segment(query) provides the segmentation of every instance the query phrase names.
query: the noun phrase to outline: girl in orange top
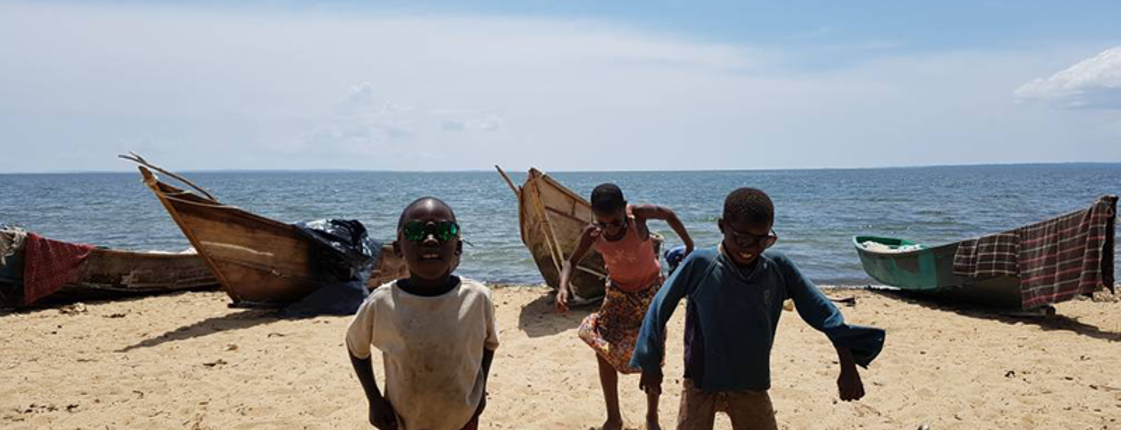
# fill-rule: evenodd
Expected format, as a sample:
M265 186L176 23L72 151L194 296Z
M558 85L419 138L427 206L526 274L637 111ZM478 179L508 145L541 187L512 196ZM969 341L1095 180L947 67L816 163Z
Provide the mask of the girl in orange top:
M660 264L654 249L654 243L646 223L648 219L665 220L686 244L686 256L693 250L693 243L685 228L672 210L654 205L628 205L619 187L610 183L597 186L592 192L591 201L596 222L585 227L576 250L563 265L556 303L558 311L565 312L572 294L569 285L573 269L592 247L603 256L608 274L605 297L600 310L584 319L578 331L579 335L597 354L599 373L607 410L607 420L603 426L603 430L620 430L623 426L618 397L618 373L638 373L640 369L630 366L631 356L647 309L663 281ZM657 411L660 390L648 389L647 429L660 430Z

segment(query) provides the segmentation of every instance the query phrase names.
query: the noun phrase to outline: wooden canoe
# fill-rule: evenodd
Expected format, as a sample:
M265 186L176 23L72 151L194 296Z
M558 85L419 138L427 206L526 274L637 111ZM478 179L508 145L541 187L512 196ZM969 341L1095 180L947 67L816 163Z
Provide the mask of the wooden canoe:
M530 252L547 285L555 289L559 287L559 281L562 264L575 250L584 227L593 221L593 214L590 202L537 169L530 169L523 185L518 188L502 169L496 166L497 170L518 198L521 239ZM578 303L593 301L602 297L607 277L603 257L593 248L577 266L570 284L577 297L574 301ZM663 240L660 236L655 235L657 254Z
M200 256L194 252L182 253L140 252L114 249L94 248L83 262L74 279L57 292L44 299L51 300L86 300L109 299L162 293L211 289L218 288L218 282ZM13 304L22 303L22 286L25 260L21 249L6 258L0 269L0 301ZM14 231L0 229L0 235L14 235Z
M1020 279L1012 276L1002 276L982 279L958 276L953 273L953 262L959 243L952 243L927 248L913 242L901 239L870 236L855 236L853 242L865 271L878 282L906 291L948 298L1001 308L1019 308L1021 304Z
M323 279L314 266L315 244L294 226L251 213L236 207L220 203L211 196L204 196L180 189L160 181L148 168L141 166L140 170L144 183L157 197L179 227L213 272L224 289L235 303L244 303L280 305L291 303L320 288ZM393 271L401 272L403 265L387 261L378 263L380 271L371 278L371 282L383 282L394 277ZM382 260L396 258L392 252L382 252Z
M583 228L594 220L590 203L580 196L537 169L530 169L523 185L517 188L499 167L499 172L518 196L521 239L530 252L546 284L554 289L558 288L562 264L576 248ZM576 302L593 300L603 296L607 277L602 256L593 249L579 264L569 284L577 297Z

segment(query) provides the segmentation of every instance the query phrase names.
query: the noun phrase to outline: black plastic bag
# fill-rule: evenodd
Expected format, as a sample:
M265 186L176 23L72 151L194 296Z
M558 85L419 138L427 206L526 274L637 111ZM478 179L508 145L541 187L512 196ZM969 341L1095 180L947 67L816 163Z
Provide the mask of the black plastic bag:
M313 259L316 265L316 271L323 277L323 281L327 283L352 281L359 278L365 272L371 271L380 256L381 244L369 238L365 226L357 220L325 219L293 224L302 232L318 244Z
M298 301L285 307L282 312L284 316L299 318L320 315L353 315L368 296L367 281L377 262L382 248L380 243L369 238L365 227L361 222L354 220L326 219L293 224L317 244L312 257L321 287Z

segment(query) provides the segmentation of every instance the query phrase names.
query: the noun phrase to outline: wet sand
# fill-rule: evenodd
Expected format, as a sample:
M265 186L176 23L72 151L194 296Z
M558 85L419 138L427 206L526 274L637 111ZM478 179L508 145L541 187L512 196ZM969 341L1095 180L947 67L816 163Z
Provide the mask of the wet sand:
M0 311L0 387L0 427L7 429L85 429L148 428L229 429L277 428L294 429L367 428L365 400L351 370L342 339L350 317L322 317L298 320L279 319L270 311L227 308L228 297L214 291L86 304L84 312L64 313L57 307L26 312ZM837 357L825 337L802 322L794 312L784 313L772 358L773 397L780 427L794 429L915 429L926 423L933 429L1025 428L1121 429L1121 303L1112 297L1059 304L1052 318L1017 318L945 304L934 304L872 291L832 290L832 297L856 297L857 305L841 307L850 322L887 328L887 343L882 355L862 374L868 395L857 403L841 403L836 396ZM492 372L489 406L481 421L481 429L592 429L601 425L604 415L593 353L575 336L576 327L588 309L556 315L548 289L534 287L502 287L495 292L501 341ZM671 320L664 395L661 413L663 427L674 428L682 364L683 306ZM628 429L642 428L645 404L636 376L621 377L622 403ZM726 417L719 417L716 429L731 429Z

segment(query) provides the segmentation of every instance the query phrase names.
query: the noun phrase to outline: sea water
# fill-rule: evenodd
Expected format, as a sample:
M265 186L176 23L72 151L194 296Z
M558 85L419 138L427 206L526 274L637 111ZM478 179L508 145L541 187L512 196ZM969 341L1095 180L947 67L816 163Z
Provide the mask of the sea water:
M1069 164L826 170L649 172L548 172L558 181L586 197L599 182L617 182L631 203L653 203L673 209L685 224L698 247L716 246L720 238L717 226L724 197L734 188L748 186L765 190L775 202L777 242L774 249L786 253L817 283L834 285L863 285L872 282L862 269L851 240L854 235L875 235L904 238L932 246L1001 231L1085 208L1103 194L1121 194L1121 164ZM281 172L188 172L184 174L226 203L287 223L328 217L357 219L366 224L375 240L392 240L402 207L420 196L436 196L448 202L454 209L468 242L459 273L492 283L541 283L541 278L519 235L516 197L495 171L438 173L285 171ZM54 239L136 250L183 250L190 245L137 173L78 173L74 174L0 174L0 224L14 224ZM652 229L666 236L670 246L681 242L664 222L651 221ZM524 173L510 172L516 184L524 180Z

